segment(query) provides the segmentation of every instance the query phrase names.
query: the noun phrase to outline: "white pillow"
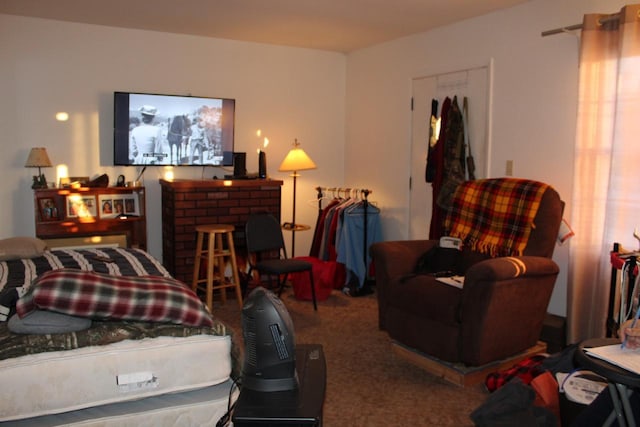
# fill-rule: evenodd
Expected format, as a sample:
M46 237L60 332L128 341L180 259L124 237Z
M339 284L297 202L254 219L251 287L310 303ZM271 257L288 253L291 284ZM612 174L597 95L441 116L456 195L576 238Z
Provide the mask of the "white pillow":
M15 237L0 240L0 261L3 261L26 258L33 258L41 255L48 249L45 241L32 237Z

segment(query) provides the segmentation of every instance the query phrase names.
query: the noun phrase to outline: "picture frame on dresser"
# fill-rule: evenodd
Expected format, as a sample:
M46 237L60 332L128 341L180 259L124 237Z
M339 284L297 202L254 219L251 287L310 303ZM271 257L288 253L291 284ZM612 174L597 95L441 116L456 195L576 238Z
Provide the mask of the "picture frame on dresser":
M71 194L66 197L67 215L68 218L97 218L96 197L93 195Z
M41 221L56 221L60 220L60 215L54 199L50 197L43 197L38 199L38 203L40 218Z
M99 215L101 219L111 219L119 217L123 215L140 216L140 211L139 202L137 194L134 193L130 194L102 194L98 196Z

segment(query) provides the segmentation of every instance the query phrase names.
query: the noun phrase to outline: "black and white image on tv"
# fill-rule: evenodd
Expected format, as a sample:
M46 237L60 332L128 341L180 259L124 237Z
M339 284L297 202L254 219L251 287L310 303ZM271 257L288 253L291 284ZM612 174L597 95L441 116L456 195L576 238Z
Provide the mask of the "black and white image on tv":
M114 163L118 165L198 165L229 166L233 164L234 99L185 97L180 96L124 93L116 92L114 99Z

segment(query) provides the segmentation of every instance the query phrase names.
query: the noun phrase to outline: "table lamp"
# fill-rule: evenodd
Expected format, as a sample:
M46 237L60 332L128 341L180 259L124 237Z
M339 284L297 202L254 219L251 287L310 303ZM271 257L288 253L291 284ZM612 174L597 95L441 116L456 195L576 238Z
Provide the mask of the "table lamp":
M287 227L292 232L291 258L295 257L295 234L297 226L296 223L296 180L299 175L298 171L316 169L316 165L304 151L300 146L300 144L296 138L293 147L282 162L278 170L282 172L292 172L291 176L293 177L293 196L292 219L291 225Z
M52 164L49 158L45 148L41 147L33 147L30 152L27 160L24 167L38 167L38 175L33 177L32 189L38 189L47 188L47 182L45 176L42 174L41 169L43 167L52 167Z

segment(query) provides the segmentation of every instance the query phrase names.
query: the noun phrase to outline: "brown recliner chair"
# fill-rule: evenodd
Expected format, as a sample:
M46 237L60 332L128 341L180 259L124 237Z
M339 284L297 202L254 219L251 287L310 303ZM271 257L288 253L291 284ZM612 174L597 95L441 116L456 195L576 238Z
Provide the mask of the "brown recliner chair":
M505 192L531 185L539 188L534 205L533 223L524 224L528 239L521 238L520 252L510 256L500 256L506 249L463 239L464 245L459 257L464 270L464 285L461 289L440 282L431 274L414 274L418 259L439 243L435 240L391 241L377 243L371 246L370 251L375 267L376 288L379 307L379 328L387 331L391 338L402 345L443 361L474 366L482 365L518 354L535 345L539 339L547 308L559 269L552 259L564 205L558 194L552 187L533 181L505 178L487 180L468 181L460 185L456 191L457 213L449 211L447 220L452 222L452 216L462 217L464 221L472 221L476 213L486 216L487 212L497 209L494 203ZM483 209L465 207L464 192L480 189L491 189L479 199ZM504 238L507 231L524 225L514 223L502 214L496 217ZM510 209L522 211L524 197L511 193ZM496 235L488 237L495 241Z

